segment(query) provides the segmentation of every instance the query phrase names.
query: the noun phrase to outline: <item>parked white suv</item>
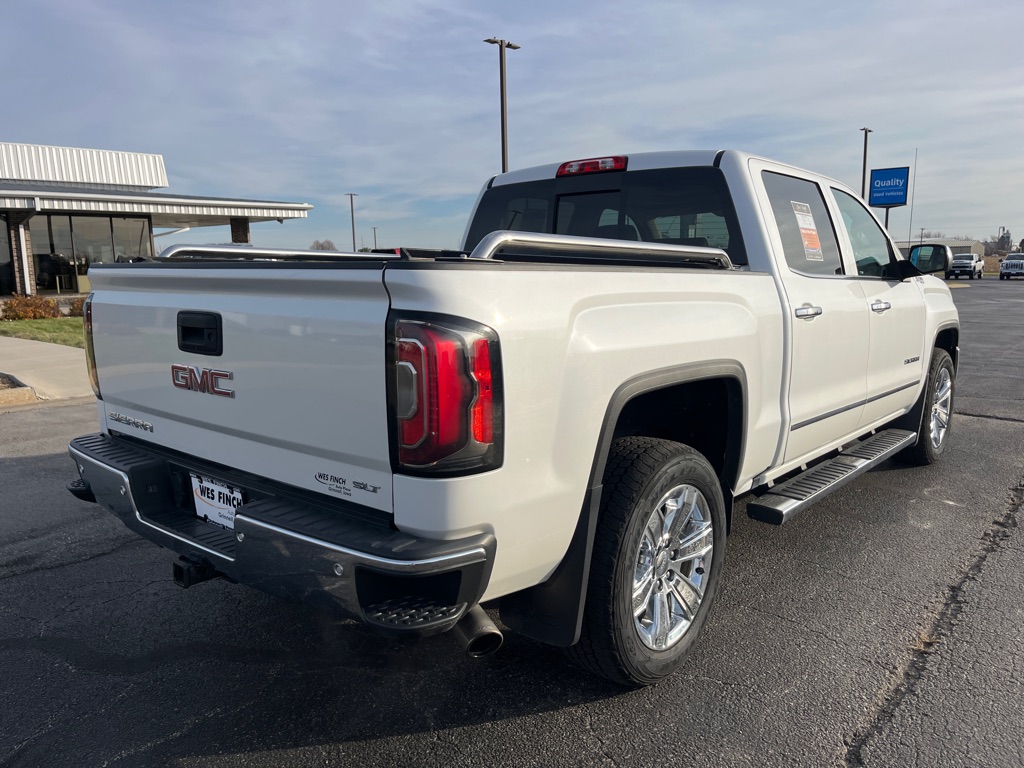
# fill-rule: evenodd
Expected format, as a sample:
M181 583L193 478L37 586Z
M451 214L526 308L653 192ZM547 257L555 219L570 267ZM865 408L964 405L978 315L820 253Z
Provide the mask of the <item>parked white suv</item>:
M1000 265L1000 273L999 280L1009 279L1012 277L1024 277L1024 253L1010 253L1002 261Z

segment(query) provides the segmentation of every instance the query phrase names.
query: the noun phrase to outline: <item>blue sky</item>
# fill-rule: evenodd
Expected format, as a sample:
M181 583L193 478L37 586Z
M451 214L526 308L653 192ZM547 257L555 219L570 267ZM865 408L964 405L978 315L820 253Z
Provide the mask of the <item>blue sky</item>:
M162 153L174 193L312 202L309 220L253 225L253 239L259 245L304 247L317 238L351 245L347 191L356 197L357 245L371 245L375 225L380 246L457 247L479 187L501 168L497 47L481 42L495 35L523 46L508 53L509 155L512 168L604 154L687 148L739 148L831 175L860 190L863 126L871 127L868 168L912 165L918 149L913 227L984 239L1006 226L1018 242L1024 235L1024 47L1016 41L1024 27L1022 0L863 2L669 2L408 0L401 2L214 0L162 2L131 0L14 0L4 4L5 106L0 141ZM225 241L227 233L221 228L175 236L175 242ZM908 237L909 207L892 212L889 227L897 239Z

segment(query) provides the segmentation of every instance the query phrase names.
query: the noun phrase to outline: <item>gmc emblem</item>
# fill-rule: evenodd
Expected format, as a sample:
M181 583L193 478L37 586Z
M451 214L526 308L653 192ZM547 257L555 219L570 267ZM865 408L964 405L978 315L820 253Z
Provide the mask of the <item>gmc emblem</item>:
M219 370L215 370L180 364L171 364L172 381L175 387L225 397L234 397L234 391L223 387L221 383L224 380L233 380L233 372Z

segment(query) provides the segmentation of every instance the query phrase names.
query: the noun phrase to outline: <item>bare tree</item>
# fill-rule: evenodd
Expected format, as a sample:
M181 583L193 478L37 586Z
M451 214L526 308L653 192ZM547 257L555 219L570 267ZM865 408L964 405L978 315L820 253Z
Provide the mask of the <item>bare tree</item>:
M310 245L310 249L315 250L336 251L337 248L331 239L326 239L324 240L316 240Z

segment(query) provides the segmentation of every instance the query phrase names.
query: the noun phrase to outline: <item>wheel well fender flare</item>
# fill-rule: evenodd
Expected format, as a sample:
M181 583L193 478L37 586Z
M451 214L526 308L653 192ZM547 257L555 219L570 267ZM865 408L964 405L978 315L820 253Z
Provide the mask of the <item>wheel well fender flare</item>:
M728 512L732 496L727 484L734 480L743 451L745 437L744 424L747 399L747 375L742 365L731 359L669 367L645 373L623 382L610 397L598 437L588 485L576 526L565 555L548 580L535 586L500 598L501 620L513 630L530 638L556 646L567 647L575 644L580 636L594 539L599 517L603 475L619 419L626 405L641 395L674 386L718 379L734 382L741 402L739 409L730 409L731 429L739 429L740 439L733 454L719 471Z

